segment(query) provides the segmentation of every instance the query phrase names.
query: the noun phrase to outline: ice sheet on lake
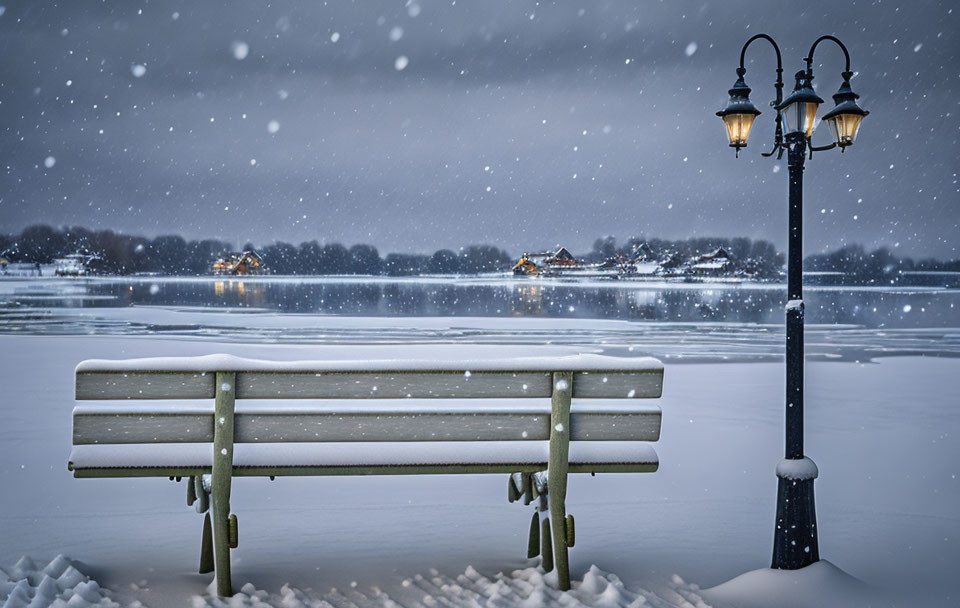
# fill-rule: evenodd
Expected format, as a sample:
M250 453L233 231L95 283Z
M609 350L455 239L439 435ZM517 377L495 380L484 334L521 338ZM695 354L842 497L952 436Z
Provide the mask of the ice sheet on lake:
M289 314L243 309L205 309L174 307L81 308L0 308L0 334L78 336L94 335L136 336L225 343L290 344L402 344L557 345L578 347L581 351L633 357L649 354L668 363L686 362L779 360L783 356L784 340L783 325L776 324L644 321L515 317L371 317ZM957 327L933 328L869 328L851 325L806 325L806 349L808 359L869 360L876 357L911 355L960 356L960 321Z
M233 280L214 277L102 277L79 280L41 278L0 281L0 335L125 335L240 343L279 344L543 344L566 345L628 356L648 354L669 362L779 360L783 352L783 284L658 283L619 281L566 282L517 280L510 277L293 277L267 276ZM806 303L807 359L869 360L881 356L912 355L960 356L960 290L941 287L867 286L808 286Z

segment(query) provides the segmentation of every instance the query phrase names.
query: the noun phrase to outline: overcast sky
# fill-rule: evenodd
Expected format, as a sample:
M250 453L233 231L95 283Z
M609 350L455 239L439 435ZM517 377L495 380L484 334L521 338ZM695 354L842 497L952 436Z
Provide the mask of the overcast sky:
M518 252L562 244L582 252L599 236L748 236L786 244L787 163L759 156L772 138L775 61L772 49L760 40L747 51L747 82L761 111L748 146L736 161L715 112L725 104L743 41L765 31L781 43L788 92L812 41L823 33L837 34L850 48L861 105L870 111L855 147L816 154L806 165L806 247L809 253L855 242L896 247L904 254L958 257L960 170L960 5L954 2L886 1L561 2L414 0L407 2L4 2L0 2L0 232L15 232L30 224L79 225L150 235L171 233L257 243L310 240L373 243L382 251L427 251L487 242ZM829 110L842 72L842 53L823 43L815 56L816 85ZM813 136L819 145L830 141L825 124Z

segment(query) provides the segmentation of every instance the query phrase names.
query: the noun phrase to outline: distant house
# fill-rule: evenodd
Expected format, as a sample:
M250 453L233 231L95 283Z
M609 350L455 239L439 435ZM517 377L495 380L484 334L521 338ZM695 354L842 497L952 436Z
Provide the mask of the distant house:
M551 254L547 254L544 263L547 266L579 266L582 264L564 247L560 247L557 251Z
M564 247L561 247L554 252L547 252L536 254L524 253L513 267L512 270L515 275L534 275L544 273L552 273L556 271L561 271L572 268L581 267L583 264L579 261ZM542 262L539 265L533 260L542 258Z
M658 263L664 273L669 274L675 271L685 264L682 257L678 252L670 251L665 251L662 255Z
M217 275L243 275L258 274L262 273L265 269L262 258L254 251L248 250L241 253L234 253L222 258L219 258L213 263L212 268L213 273Z
M53 260L55 276L86 276L97 273L102 270L103 261L101 257L97 255L84 252L78 252Z
M531 259L530 255L525 252L512 268L513 275L533 275L538 274L539 268Z
M688 273L695 275L717 275L728 274L733 268L733 262L729 254L724 248L720 247L712 252L693 258L688 264Z
M648 244L644 242L634 248L633 252L628 261L631 263L655 261L655 256L652 250Z
M635 247L630 257L622 262L621 265L625 274L635 276L654 276L663 272L661 265L657 260L652 250L647 243L642 243Z

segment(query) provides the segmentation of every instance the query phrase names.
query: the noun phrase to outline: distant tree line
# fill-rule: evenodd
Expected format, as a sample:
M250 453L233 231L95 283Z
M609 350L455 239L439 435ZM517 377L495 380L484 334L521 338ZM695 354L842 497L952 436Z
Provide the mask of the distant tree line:
M270 271L277 274L353 274L399 276L408 276L424 274L469 274L502 271L512 262L508 253L495 247L486 245L474 245L465 247L456 252L448 249L441 249L432 254L412 254L390 253L382 258L376 247L363 243L348 248L338 243L322 244L315 240L295 245L279 242L257 249ZM244 249L254 249L249 245Z
M907 257L898 257L885 246L868 252L862 245L852 244L831 252L810 255L805 260L805 270L822 272L841 273L851 280L861 283L883 283L898 282L903 277L903 273L915 271L926 272L941 272L945 271L960 272L960 259L946 261L929 258L917 260Z
M122 234L109 230L90 230L82 227L54 228L47 225L37 225L26 228L18 235L0 234L0 256L10 261L47 264L58 258L77 252L87 252L101 257L100 267L106 272L113 274L155 273L178 275L201 275L210 273L213 261L234 251L230 243L218 240L187 240L180 236L172 235L153 238ZM397 276L423 274L466 274L505 270L512 261L507 252L489 245L472 245L456 251L441 249L432 254L388 254L383 258L373 245L357 244L349 248L339 243L322 244L314 240L297 245L281 242L258 248L249 243L243 248L257 251L270 271L277 274L360 274Z
M233 252L231 243L215 239L189 240L175 234L153 238L122 234L109 230L91 230L80 227L56 228L46 225L34 225L17 234L0 234L0 256L10 261L48 264L57 258L81 251L100 255L102 270L114 274L157 273L177 275L209 275L213 260ZM509 270L514 260L506 251L490 245L473 245L457 250L441 249L432 254L390 253L383 257L373 245L359 244L347 247L339 243L322 243L312 240L297 245L281 242L258 248L249 243L243 248L258 251L270 271L277 274L316 274L405 276L424 274L468 274ZM692 238L675 240L633 237L619 245L613 236L595 240L592 250L582 257L587 262L600 262L616 256L630 257L641 248L648 259L670 266L722 248L728 252L735 266L760 278L777 278L783 271L785 257L770 241L745 238ZM849 282L874 283L896 281L905 271L960 271L960 259L945 261L929 258L917 260L897 256L885 247L868 252L862 245L848 245L832 252L809 255L805 261L805 270L843 274Z

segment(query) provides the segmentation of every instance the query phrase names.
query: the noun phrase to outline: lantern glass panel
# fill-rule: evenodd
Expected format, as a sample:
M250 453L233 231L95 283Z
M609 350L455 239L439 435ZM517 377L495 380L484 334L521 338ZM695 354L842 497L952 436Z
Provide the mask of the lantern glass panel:
M859 114L848 113L846 114L838 114L829 118L828 120L836 143L841 146L849 145L853 143L857 136L863 116Z
M756 115L748 113L737 113L723 116L723 119L731 146L746 146L749 134Z
M789 105L782 110L782 123L784 131L788 134L799 133L803 133L809 137L812 133L815 126L816 114L819 104L815 102L798 102Z

